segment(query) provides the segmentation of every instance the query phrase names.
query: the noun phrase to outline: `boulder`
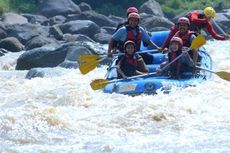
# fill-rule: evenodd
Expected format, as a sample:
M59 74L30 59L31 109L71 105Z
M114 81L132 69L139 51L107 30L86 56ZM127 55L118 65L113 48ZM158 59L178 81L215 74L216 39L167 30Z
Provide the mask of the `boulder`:
M90 5L84 2L82 2L77 6L79 6L82 12L87 11L91 11L92 9Z
M230 28L229 30L230 24L230 17L229 19L230 15L230 11L229 13L229 17L227 13L217 13L215 18L215 22L216 21L219 26L220 24L220 26L224 31L228 33L229 31L230 33ZM222 33L221 30L219 30L218 33ZM217 29L221 29L219 27Z
M57 68L33 68L31 69L27 72L27 73L25 77L26 79L30 79L38 77L42 78L47 77L61 76L61 75L65 74L65 71L63 69Z
M1 27L0 30L0 39L3 39L7 37L7 33L5 31L5 29L4 31Z
M55 39L60 40L63 38L63 33L60 28L56 25L54 25L51 27L50 28L49 33L51 37L52 35Z
M80 34L87 35L85 36L93 37L95 34L100 32L100 27L96 24L93 22L89 20L79 20L75 21L71 21L59 26L63 33Z
M63 35L63 40L67 42L82 41L86 41L94 43L96 42L87 36L80 34L73 34L73 35L69 33L67 33Z
M40 15L35 15L26 13L21 15L24 16L26 19L27 17L28 22L32 24L38 24L47 26L48 24L47 25L48 21L49 21L47 17Z
M7 53L9 52L3 48L0 48L0 56L3 56Z
M11 25L6 27L6 32L7 32L9 37L16 37L22 44L26 44L27 42L28 41L35 36L41 35L47 37L49 34L49 27L41 26L42 25L37 25L29 23L21 25Z
M38 13L47 17L52 17L57 15L61 15L65 16L69 14L79 14L81 12L80 8L76 4L71 1L73 0L37 0L38 12Z
M94 35L94 39L95 41L100 43L103 44L108 44L108 43L111 38L111 34L106 33L102 32L100 33L98 33Z
M5 13L3 16L2 21L6 24L10 25L19 24L23 24L28 23L27 17L26 19L24 16L18 14L12 13Z
M102 26L116 26L117 24L117 23L106 16L98 13L92 10L91 11L87 11L80 13L82 14L77 14L68 16L67 20L69 21L78 20L90 20L97 24L97 25Z
M141 5L139 11L140 13L144 13L151 14L156 16L160 16L162 17L164 16L163 12L159 3L154 0L148 0L148 1Z
M59 64L64 61L67 51L66 49L60 48L57 49L53 48L41 47L43 48L36 48L28 51L20 55L20 56L17 61L16 70L28 70L32 68L41 67L55 67Z
M169 28L173 25L175 24L167 19L168 18L155 16L150 16L148 17L142 18L141 24L140 25L144 27L149 31L153 31L151 30L157 27L162 27Z
M21 44L19 40L18 42L18 39L14 37L8 37L6 38L1 40L0 43L0 48L3 48L9 51L14 52L18 52L23 50L24 49L24 45Z
M52 27L52 25L61 24L65 23L66 19L67 18L61 15L57 15L57 16L52 17L49 19L49 23Z
M82 42L77 42L79 43L73 42L75 43L67 43L57 48L45 47L37 48L27 51L20 56L17 61L16 69L19 70L28 70L32 68L45 67L56 67L58 66L66 60L76 62L78 62L77 58L81 55L92 54L92 49L89 48L89 46L94 46L90 44L88 46Z
M26 50L30 50L32 49L41 47L46 46L49 44L52 44L52 46L56 46L57 44L57 42L56 42L52 39L42 36L36 36L32 38L25 44L25 48Z

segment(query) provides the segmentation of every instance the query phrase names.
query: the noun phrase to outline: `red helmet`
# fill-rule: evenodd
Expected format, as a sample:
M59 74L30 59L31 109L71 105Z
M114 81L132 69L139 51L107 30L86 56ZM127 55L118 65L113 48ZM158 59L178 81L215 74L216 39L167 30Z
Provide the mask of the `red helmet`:
M127 17L130 13L138 13L138 9L135 7L129 7L126 12L127 13Z
M183 46L183 42L181 38L177 37L173 37L170 41L170 45L172 42L178 42L180 46Z
M177 24L185 23L189 25L187 26L190 26L190 22L188 18L186 17L180 17L178 20Z
M136 44L132 41L131 40L127 40L124 44L124 50L128 44L132 44L134 47L135 48L136 48Z
M135 18L139 20L140 19L140 15L138 13L132 12L134 13L130 13L128 16L128 20L131 18Z

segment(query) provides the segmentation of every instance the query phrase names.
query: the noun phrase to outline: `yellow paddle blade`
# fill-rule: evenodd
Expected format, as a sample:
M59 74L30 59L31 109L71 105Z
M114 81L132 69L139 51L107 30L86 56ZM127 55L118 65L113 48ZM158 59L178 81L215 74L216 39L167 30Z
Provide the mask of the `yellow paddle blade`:
M190 48L194 49L198 49L199 48L206 43L206 40L204 36L200 34L198 36L194 38L190 47Z
M90 61L85 63L81 65L80 66L79 68L81 73L84 74L86 74L96 68L96 67L99 62L100 61L94 60L96 61Z
M225 80L230 81L230 73L228 72L222 71L218 71L220 72L215 72L215 74L219 76L221 78Z
M79 57L80 62L86 62L99 59L100 57L100 55L83 55Z
M90 83L91 88L94 90L96 90L104 88L109 82L108 80L102 79L97 79L93 81Z

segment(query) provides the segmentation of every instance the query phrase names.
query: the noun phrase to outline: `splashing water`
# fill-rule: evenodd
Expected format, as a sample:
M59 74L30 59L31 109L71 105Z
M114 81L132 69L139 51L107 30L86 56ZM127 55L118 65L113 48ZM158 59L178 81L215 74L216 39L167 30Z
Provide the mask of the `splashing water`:
M230 100L230 83L214 75L211 79L195 87L191 87L184 89L174 89L170 94L166 95L162 93L155 95L143 95L132 97L124 95L112 94L106 94L101 91L93 91L88 84L95 78L103 78L106 72L106 66L100 67L86 75L81 75L79 70L57 68L64 72L64 75L52 77L36 78L29 80L25 79L26 71L16 71L14 69L19 53L10 53L0 58L0 152L75 152L79 153L84 152L114 152L119 153L160 152L201 152L205 153L210 152L230 152ZM230 43L218 41L209 41L205 47L206 47L213 59L213 70L217 71L222 70L230 72Z

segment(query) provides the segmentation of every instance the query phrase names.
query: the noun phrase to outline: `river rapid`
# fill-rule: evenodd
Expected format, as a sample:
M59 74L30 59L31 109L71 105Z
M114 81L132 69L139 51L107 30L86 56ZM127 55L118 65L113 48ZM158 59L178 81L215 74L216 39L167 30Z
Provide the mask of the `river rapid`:
M103 78L106 72L106 66L100 67L86 75L82 75L78 69L71 69L55 68L63 72L63 75L57 76L48 76L43 78L25 79L26 71L16 71L15 68L17 59L21 53L9 53L0 58L0 152L25 153L57 153L61 152L78 153L165 153L226 153L230 152L230 82L224 80L213 74L211 79L194 87L189 87L185 89L175 88L171 93L166 95L160 92L156 95L142 95L134 97L116 94L106 94L101 91L93 91L90 87L89 83L94 79L99 78ZM230 45L229 41L208 41L205 46L213 59L213 70L218 71L222 70L230 72Z

